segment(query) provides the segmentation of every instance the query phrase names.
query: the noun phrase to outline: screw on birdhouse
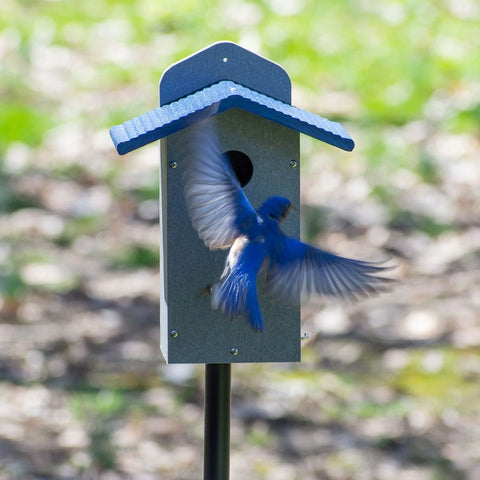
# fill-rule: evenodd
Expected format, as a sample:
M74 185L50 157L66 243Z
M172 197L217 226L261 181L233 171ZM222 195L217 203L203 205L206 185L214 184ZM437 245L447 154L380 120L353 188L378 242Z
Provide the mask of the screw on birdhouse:
M297 167L297 161L292 159L291 161L290 159L289 165L293 168Z
M178 331L177 331L173 329L168 333L170 333L170 337L175 339L176 338L178 337Z
M233 356L237 356L239 352L239 350L237 348L233 347L232 347L230 351L230 352L232 355Z
M228 57L225 57L221 60L225 63L229 62L228 61Z
M307 340L308 338L309 340L309 336L308 332L306 332L299 338L303 341Z
M176 161L172 161L170 162L169 163L169 167L173 169L177 168L177 163Z

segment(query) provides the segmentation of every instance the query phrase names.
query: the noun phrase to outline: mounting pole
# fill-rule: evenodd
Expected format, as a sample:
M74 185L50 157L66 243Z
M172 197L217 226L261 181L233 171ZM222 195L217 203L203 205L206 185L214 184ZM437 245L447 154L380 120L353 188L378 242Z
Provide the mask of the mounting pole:
M205 434L204 441L204 480L229 480L230 432L230 409L231 387L231 364L206 364L205 375L205 421L204 430Z

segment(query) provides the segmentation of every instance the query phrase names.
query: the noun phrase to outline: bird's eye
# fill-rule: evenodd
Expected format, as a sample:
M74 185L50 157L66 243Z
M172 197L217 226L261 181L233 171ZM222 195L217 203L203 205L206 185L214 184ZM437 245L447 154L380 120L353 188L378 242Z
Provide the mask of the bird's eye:
M273 219L275 219L275 216L273 214L269 214L269 217Z

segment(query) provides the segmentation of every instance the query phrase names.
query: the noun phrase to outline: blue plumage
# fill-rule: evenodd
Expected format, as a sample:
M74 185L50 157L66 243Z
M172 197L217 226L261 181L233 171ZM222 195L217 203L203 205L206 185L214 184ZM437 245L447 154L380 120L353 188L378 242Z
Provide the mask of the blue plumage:
M212 288L212 306L230 318L244 316L254 330L262 332L265 328L258 301L256 281L262 266L266 271L266 288L280 299L290 302L299 302L302 294L317 294L343 297L351 299L377 292L389 279L377 275L386 268L379 264L344 258L306 244L285 235L280 228L280 223L293 207L288 199L278 196L270 197L256 211L246 197L227 158L222 154L215 131L210 122L206 121L196 127L189 143L185 161L184 192L187 209L194 228L209 249L230 249L224 272L219 280Z

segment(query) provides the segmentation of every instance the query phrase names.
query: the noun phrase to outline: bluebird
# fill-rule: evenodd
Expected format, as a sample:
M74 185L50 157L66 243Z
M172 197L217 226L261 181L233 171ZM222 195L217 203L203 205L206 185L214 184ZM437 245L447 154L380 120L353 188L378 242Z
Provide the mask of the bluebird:
M224 270L219 280L210 288L212 307L230 318L244 316L255 331L263 331L265 327L258 300L257 279L261 271L265 271L265 289L280 299L289 303L299 302L302 295L316 294L356 299L379 291L390 279L377 275L387 268L378 263L349 259L317 248L285 235L279 226L293 208L292 203L286 198L279 196L270 197L255 211L246 196L228 158L223 154L213 125L207 120L195 126L188 145L185 161L184 194L187 210L193 227L207 247L212 250L229 249Z

